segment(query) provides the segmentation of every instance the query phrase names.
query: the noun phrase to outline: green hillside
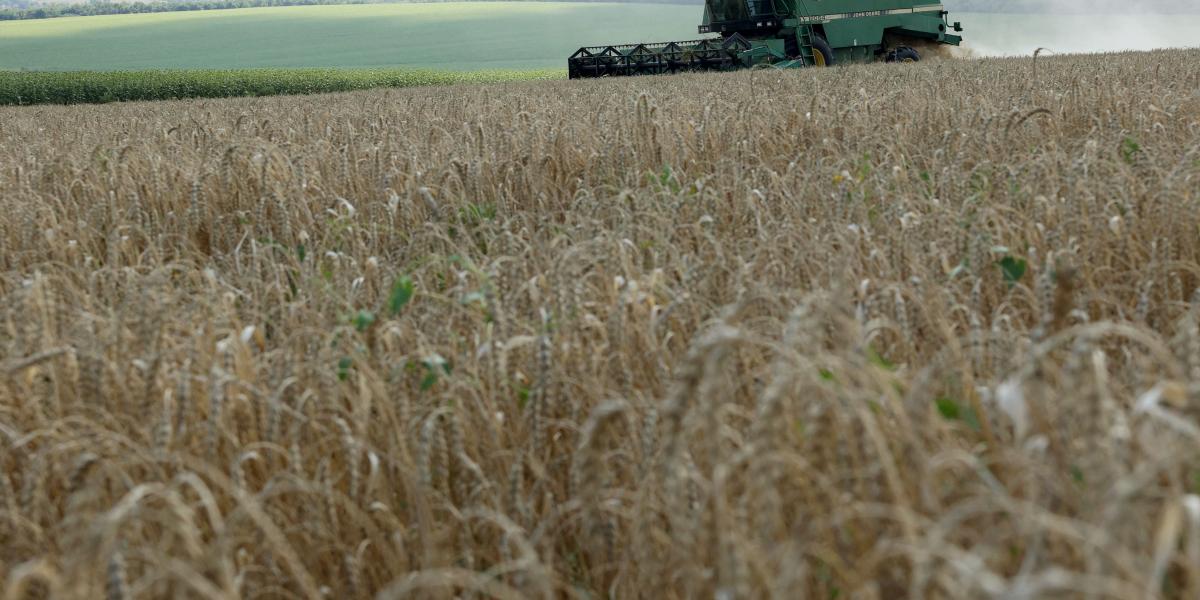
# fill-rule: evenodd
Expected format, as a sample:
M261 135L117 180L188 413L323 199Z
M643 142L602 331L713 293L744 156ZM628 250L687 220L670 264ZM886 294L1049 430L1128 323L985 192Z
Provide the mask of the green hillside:
M77 17L44 20L0 22L0 69L63 70L104 70L189 68L222 69L262 67L383 67L400 66L455 70L489 69L537 69L565 67L566 56L580 45L696 38L701 11L698 7L677 5L545 2L429 3L258 8L216 11Z

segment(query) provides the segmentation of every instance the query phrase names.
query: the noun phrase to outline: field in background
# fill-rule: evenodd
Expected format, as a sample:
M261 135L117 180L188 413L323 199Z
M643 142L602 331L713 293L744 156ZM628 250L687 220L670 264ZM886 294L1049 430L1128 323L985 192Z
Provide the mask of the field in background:
M289 7L69 18L0 23L0 69L58 70L216 69L334 67L401 67L443 70L512 69L564 69L567 55L584 45L696 39L701 12L700 6L636 4L537 2L452 3ZM1031 55L1038 46L1061 52L1105 51L1195 45L1200 16L997 15L954 12L953 18L964 23L968 45L983 54Z
M283 69L207 70L68 72L21 72L0 74L0 105L69 104L251 96L295 95L349 91L376 88L396 88L417 86L560 79L566 76L562 69L530 70L437 71L414 69L327 69Z
M560 598L1195 598L1200 592L1200 124L1200 50L1155 53L861 66L836 69L372 91L338 95L71 107L0 108L0 585L6 598Z
M543 2L432 3L261 8L215 11L85 17L0 23L0 69L65 70L228 69L263 67L415 67L445 70L506 69L565 69L566 57L583 44L696 39L701 8L689 6Z

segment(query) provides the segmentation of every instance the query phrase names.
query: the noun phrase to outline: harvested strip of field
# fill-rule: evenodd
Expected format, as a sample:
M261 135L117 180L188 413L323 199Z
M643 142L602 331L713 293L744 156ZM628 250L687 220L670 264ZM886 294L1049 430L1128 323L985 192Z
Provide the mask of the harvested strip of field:
M173 71L90 72L0 72L0 105L71 104L251 96L294 95L350 91L377 88L397 88L417 86L560 79L565 77L565 70L499 71L442 71L399 69L328 69L179 70Z
M372 91L325 96L0 109L0 566L6 597L97 598L227 597L442 598L1197 598L1200 588L1200 144L1200 50L937 63Z

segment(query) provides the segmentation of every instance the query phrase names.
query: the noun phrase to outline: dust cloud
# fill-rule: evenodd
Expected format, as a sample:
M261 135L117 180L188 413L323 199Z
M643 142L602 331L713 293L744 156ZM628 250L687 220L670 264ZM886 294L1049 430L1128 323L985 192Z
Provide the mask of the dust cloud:
M955 12L953 3L946 3L951 11L950 18L963 23L965 46L977 56L1031 55L1038 48L1045 48L1054 53L1091 53L1178 47L1192 47L1200 45L1200 8L1191 0L1187 2L1175 0L1145 0L1141 2L1093 0L1049 0L1038 3L1038 13L1001 13L969 12L981 6L980 2L966 4L963 9Z

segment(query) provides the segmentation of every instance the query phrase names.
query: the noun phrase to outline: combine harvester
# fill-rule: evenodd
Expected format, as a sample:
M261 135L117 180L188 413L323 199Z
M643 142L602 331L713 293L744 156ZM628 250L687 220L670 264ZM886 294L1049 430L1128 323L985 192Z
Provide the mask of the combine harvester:
M921 59L913 45L943 44L957 46L962 38L947 31L962 32L961 23L950 24L942 4L932 4L918 0L706 0L703 21L699 28L701 34L714 33L720 36L695 41L635 44L581 48L568 59L570 79L595 77L674 73L690 71L722 71L759 67L794 68L870 61L913 62Z

